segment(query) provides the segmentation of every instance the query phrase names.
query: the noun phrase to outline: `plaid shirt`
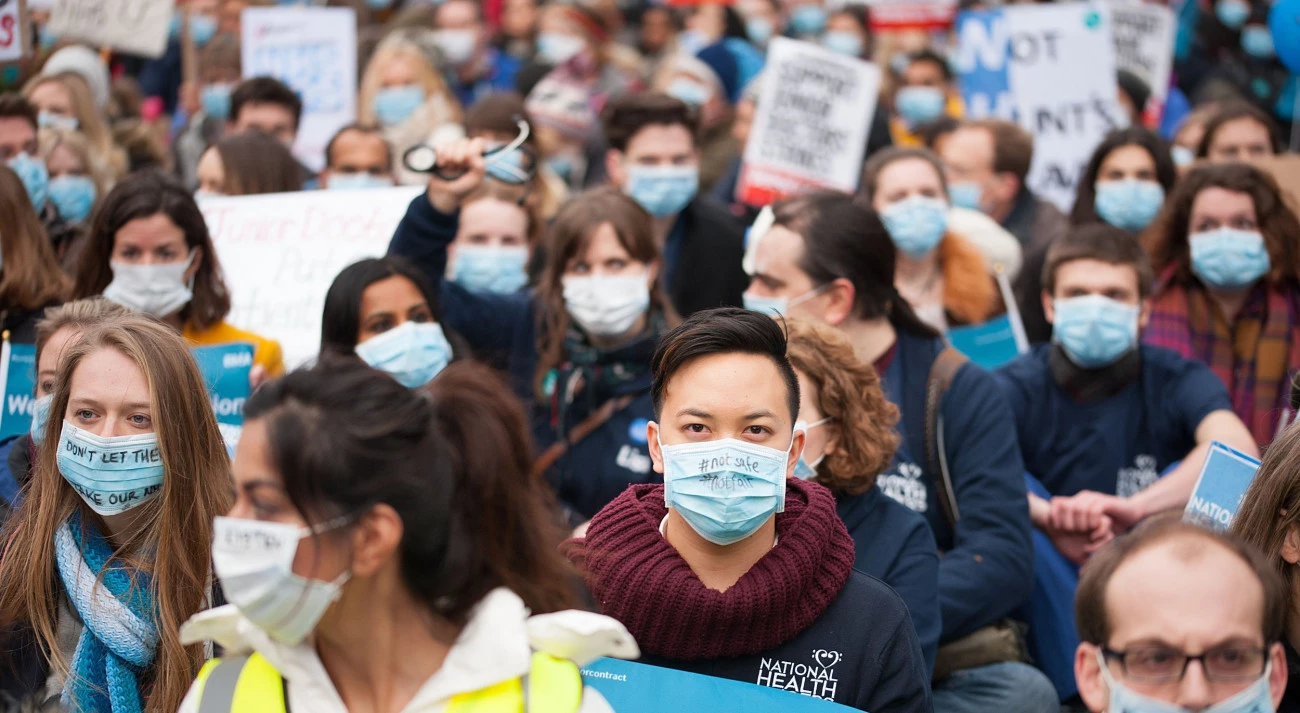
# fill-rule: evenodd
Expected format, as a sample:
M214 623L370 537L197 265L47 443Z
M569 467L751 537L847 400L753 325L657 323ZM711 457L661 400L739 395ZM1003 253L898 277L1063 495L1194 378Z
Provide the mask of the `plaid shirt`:
M1219 307L1200 284L1182 285L1163 281L1153 296L1151 321L1142 336L1145 343L1174 350L1185 357L1205 362L1228 388L1235 412L1245 423L1261 446L1267 445L1277 434L1279 422L1288 413L1290 380L1300 368L1300 293L1293 285L1273 286L1261 283L1254 287L1233 323L1229 325Z

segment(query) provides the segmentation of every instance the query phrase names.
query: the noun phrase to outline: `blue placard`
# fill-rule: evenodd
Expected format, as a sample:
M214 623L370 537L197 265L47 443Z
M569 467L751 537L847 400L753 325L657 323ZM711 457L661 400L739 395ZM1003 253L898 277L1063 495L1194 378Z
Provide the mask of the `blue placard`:
M979 11L966 11L958 14L954 25L957 37L957 50L954 57L960 88L968 117L1013 119L1015 111L1007 68L1010 56L1010 39L1005 16L1001 9Z
M1260 461L1218 442L1213 441L1191 497L1185 509L1183 519L1215 530L1228 530L1242 500L1260 465Z
M246 343L233 343L221 345L191 348L206 383L214 412L229 455L233 458L233 454L242 430L244 404L250 394L249 376L253 364L254 346Z
M3 411L0 415L0 441L29 431L35 407L36 362L34 345L4 342L0 355L0 380L4 385L4 404Z
M830 701L777 688L615 659L601 658L582 669L584 682L599 692L618 713L661 713L665 711L780 711L784 713L837 713L857 710Z
M986 369L990 370L1005 364L1018 356L1020 352L1012 322L1007 314L981 324L950 328L947 334L947 338L951 346L961 352L973 362Z

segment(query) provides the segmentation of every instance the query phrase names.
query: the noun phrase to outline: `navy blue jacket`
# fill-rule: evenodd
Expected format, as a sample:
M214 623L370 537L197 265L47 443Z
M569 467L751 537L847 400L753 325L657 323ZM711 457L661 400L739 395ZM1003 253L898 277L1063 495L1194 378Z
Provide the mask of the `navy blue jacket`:
M1186 359L1171 350L1145 345L1141 346L1141 367L1136 379L1112 395L1085 404L1075 400L1054 380L1049 362L1052 345L1040 345L994 373L1013 412L1026 468L1053 495L1069 496L1085 490L1129 497L1155 482L1166 469L1184 458L1196 445L1195 431L1205 417L1217 410L1232 411L1232 403L1223 382L1203 363Z
M700 674L769 686L824 699L872 713L932 713L929 685L929 671L924 670L917 640L906 609L899 596L879 580L854 570L838 596L808 628L774 649L754 655L721 659L679 660L643 654L639 662Z
M900 444L893 466L876 481L883 492L925 517L944 556L939 561L939 588L942 622L941 643L952 641L1007 616L1029 597L1033 582L1033 553L1023 466L1012 415L993 377L974 363L963 364L941 401L940 412L944 428L944 449L960 516L954 533L943 515L926 461L924 432L926 387L931 367L944 345L939 338L920 337L898 330L896 353L883 375L885 394L900 410Z
M513 388L529 410L534 446L541 452L557 441L557 431L551 422L551 404L538 401L533 384L539 356L536 329L538 307L531 290L505 295L471 291L444 279L448 248L458 229L458 214L448 215L436 211L422 193L411 202L390 243L389 253L411 260L439 290L443 323L463 337L480 357L505 366ZM634 395L634 400L566 453L547 474L562 502L586 520L631 484L662 482L662 477L652 471L645 426L653 416L649 372L642 378L625 384L615 396ZM570 425L581 422L585 413L568 418Z
M837 512L855 543L854 568L881 580L894 589L907 605L928 672L932 672L941 629L940 605L938 592L939 558L934 538L924 518L885 495L874 486L862 495L837 497Z

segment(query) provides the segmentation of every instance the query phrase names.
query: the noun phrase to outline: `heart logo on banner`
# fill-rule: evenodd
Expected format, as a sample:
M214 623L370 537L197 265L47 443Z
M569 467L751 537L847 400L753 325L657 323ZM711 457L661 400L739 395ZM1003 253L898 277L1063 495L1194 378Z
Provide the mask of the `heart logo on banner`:
M824 669L828 669L833 667L842 659L842 655L837 651L819 650L815 650L812 657L816 663Z

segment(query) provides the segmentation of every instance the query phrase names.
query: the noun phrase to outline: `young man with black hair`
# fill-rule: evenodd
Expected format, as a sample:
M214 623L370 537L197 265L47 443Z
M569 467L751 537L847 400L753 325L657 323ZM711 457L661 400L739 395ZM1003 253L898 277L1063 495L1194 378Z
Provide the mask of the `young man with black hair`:
M254 128L279 140L287 147L292 147L296 138L302 114L302 101L292 89L278 80L270 77L255 77L241 82L231 93L230 120L232 124L232 133L241 133Z
M602 116L608 150L605 161L610 183L635 199L653 217L656 237L663 253L664 267L663 281L675 310L683 315L721 306L740 306L749 279L741 265L744 252L744 225L724 207L699 193L698 115L680 100L659 93L627 94L609 101Z
M652 359L655 420L647 425L653 468L664 476L664 485L631 486L593 518L584 538L573 542L567 550L605 613L622 621L640 645L644 663L790 690L876 713L930 712L931 704L926 666L905 603L888 585L853 569L854 543L837 514L834 497L821 485L792 477L806 437L794 428L799 402L799 383L787 357L785 333L777 322L757 312L726 308L697 313L662 338Z

